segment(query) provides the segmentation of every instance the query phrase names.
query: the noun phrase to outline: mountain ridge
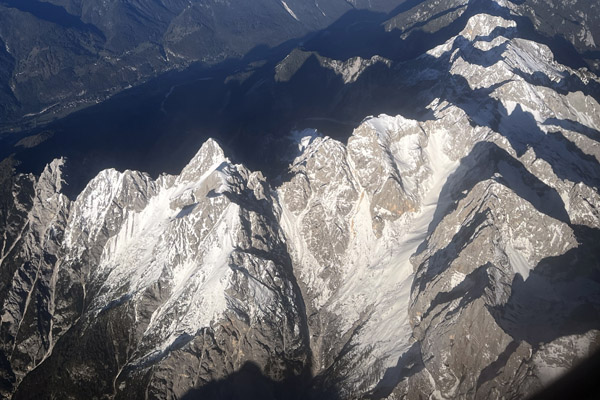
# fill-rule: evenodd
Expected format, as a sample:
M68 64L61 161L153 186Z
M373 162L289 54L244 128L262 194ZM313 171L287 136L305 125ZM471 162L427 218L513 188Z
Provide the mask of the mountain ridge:
M104 170L72 201L62 194L69 163L59 159L48 165L40 177L18 174L2 190L4 235L0 260L9 283L1 288L3 394L18 399L49 392L61 397L104 396L108 398L169 398L224 393L220 383L258 378L257 398L283 398L287 392L276 383L285 382L297 398L500 398L532 395L600 346L600 259L595 243L600 231L600 154L598 150L600 105L594 96L579 90L582 76L596 82L595 75L558 64L548 46L518 37L516 21L481 12L469 17L461 33L417 58L388 66L394 89L428 85L412 101L427 105L418 118L382 114L365 118L345 142L328 137L313 129L297 131L286 140L288 152L279 155L290 167L277 181L229 160L216 140L208 140L179 174L153 177L137 171ZM359 76L374 65L349 63L348 76Z

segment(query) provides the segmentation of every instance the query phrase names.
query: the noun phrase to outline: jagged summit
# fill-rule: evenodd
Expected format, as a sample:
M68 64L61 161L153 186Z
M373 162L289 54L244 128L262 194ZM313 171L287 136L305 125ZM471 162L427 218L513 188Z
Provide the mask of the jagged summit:
M220 145L214 139L210 139L204 143L196 154L184 168L178 178L179 182L184 182L188 181L192 182L197 181L217 165L228 162Z

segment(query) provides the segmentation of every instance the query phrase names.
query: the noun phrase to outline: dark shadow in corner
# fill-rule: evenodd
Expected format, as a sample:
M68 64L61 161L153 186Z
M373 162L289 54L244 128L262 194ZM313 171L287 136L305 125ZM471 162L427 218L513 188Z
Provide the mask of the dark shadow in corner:
M325 400L340 400L339 394L331 391L326 392L318 391L310 386L310 381L302 377L294 376L280 381L276 381L264 375L258 365L252 362L246 362L239 370L222 379L209 382L198 388L194 388L181 397L182 400L286 400L320 399Z
M490 310L500 327L516 340L524 340L535 348L563 336L584 333L594 329L600 329L600 229L595 229L580 225L574 225L573 228L579 245L560 256L548 257L540 261L525 280L519 275L515 275L512 285L512 293L506 304Z
M594 354L577 365L556 381L530 397L529 400L562 400L566 399L589 400L595 400L600 399L600 381L597 374L600 370L600 350L597 350Z

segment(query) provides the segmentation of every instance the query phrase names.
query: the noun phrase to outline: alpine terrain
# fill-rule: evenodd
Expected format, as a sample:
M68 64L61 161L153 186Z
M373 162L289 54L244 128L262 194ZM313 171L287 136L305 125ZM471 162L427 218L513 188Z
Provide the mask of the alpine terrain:
M269 46L275 46L325 27L353 8L387 11L395 5L396 0L326 0L312 1L290 0L256 0L252 2L236 0L0 0L0 131L7 131L19 126L26 126L67 114L84 106L97 103L116 93L146 81L164 72L182 69L194 63L206 66L217 64L232 57L242 58L250 52L261 53Z
M353 31L331 27L240 78L240 69L229 78L249 82L236 107L245 110L270 96L273 113L264 119L293 118L295 126L263 124L265 135L208 138L179 172L154 174L127 169L104 169L73 192L74 178L89 158L84 150L48 162L41 173L12 171L20 152L3 161L0 189L0 394L14 399L520 399L537 394L600 350L600 102L598 5L592 1L426 0L379 4L388 14L376 13L374 29L366 28L342 49L336 37ZM163 49L165 59L188 51L182 25L170 25L161 46L138 45L147 53ZM92 21L101 12L86 8L87 1L50 1ZM204 2L135 2L138 6L190 8L178 17L183 20ZM295 11L293 0L281 2L296 22L320 2ZM254 140L257 157L240 148Z

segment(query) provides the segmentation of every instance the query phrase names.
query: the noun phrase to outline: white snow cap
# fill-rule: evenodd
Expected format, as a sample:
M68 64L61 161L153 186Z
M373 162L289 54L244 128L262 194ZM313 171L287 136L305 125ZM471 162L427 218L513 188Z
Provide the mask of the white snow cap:
M477 36L488 36L498 27L502 27L507 28L512 27L516 27L516 22L511 20L507 20L503 18L482 13L483 14L478 14L470 18L467 24L460 35L469 40L472 41L476 40Z

